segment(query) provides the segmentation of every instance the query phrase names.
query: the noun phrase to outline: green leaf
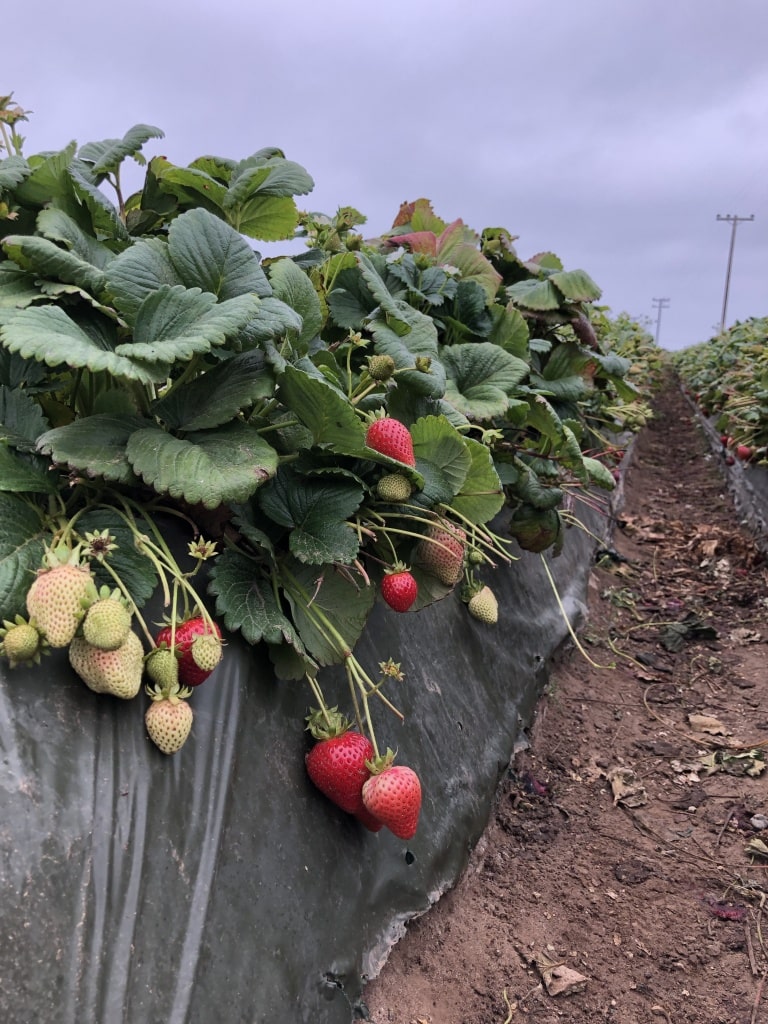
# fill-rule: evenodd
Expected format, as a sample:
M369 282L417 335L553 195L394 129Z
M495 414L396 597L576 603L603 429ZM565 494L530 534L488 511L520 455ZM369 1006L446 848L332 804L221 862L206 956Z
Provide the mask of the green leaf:
M0 437L18 449L29 452L35 451L37 439L48 427L48 423L38 403L24 391L0 385Z
M602 294L601 290L583 269L573 271L560 271L551 275L549 280L562 294L566 300L577 302L589 302L598 300Z
M46 533L42 530L40 517L34 515L29 503L14 494L0 492L0 618L11 619L25 610L25 598L36 572L42 565Z
M282 339L290 333L298 336L302 327L302 320L298 313L274 295L261 300L257 309L256 316L249 321L238 339L240 346L244 348L263 344L266 348L268 343ZM285 362L284 357L279 356L273 366L281 373Z
M183 283L191 288L200 287L204 291L215 294L220 301L252 292L261 297L270 296L271 289L257 256L238 232L208 211L198 208L186 212L175 219L170 225L168 246L170 258Z
M527 322L519 310L510 304L505 307L495 303L491 308L493 326L488 340L521 359L528 361L529 353L528 349L529 333Z
M216 559L210 572L210 592L216 596L216 612L227 629L233 632L239 630L246 641L254 645L264 640L273 644L286 643L301 646L294 628L277 603L270 580L260 575L253 561L234 549L226 549Z
M532 373L531 378L531 387L546 394L557 401L575 403L584 401L588 396L591 390L590 385L578 374L564 377L547 379Z
M142 417L134 414L120 415L101 413L77 419L70 423L43 433L38 440L38 447L41 452L51 455L54 462L77 470L90 477L102 477L106 480L127 484L135 483L135 478L126 455L126 447L129 438L135 431L145 429L148 421Z
M309 277L289 257L278 260L270 266L269 279L276 297L294 309L302 317L302 328L298 340L300 345L305 345L319 333L323 323L323 316L318 295Z
M494 466L491 453L487 446L472 438L462 438L471 456L471 465L460 491L451 502L451 506L462 516L474 523L481 524L490 521L504 506L505 498L500 479Z
M93 295L99 296L105 288L106 282L104 271L76 253L63 248L47 238L34 235L13 235L5 238L2 243L7 255L23 269L33 271L36 275L76 285Z
M207 508L216 508L220 505L245 501L255 490L276 473L278 453L258 434L255 428L239 420L213 431L191 433L183 440L174 437L157 427L147 427L132 434L127 444L127 456L135 472L159 493L167 493L174 498L183 498L190 504L201 504Z
M303 479L288 470L282 470L273 481L259 492L258 499L262 511L278 524L291 529L289 537L289 550L299 561L316 564L331 563L350 564L357 556L360 544L357 533L346 520L356 512L363 500L363 487L337 479Z
M337 572L333 566L325 566L320 573L316 565L304 565L293 560L286 560L281 570L281 582L292 609L293 619L302 641L312 656L322 665L329 665L343 662L359 639L375 599L374 587L356 584L351 578Z
M58 201L59 205L69 205L73 198L73 190L69 167L76 150L76 142L71 142L66 148L55 153L41 155L30 159L31 172L15 190L15 198L21 205L42 207Z
M265 362L264 354L259 350L250 350L226 360L184 385L173 387L169 394L153 404L151 411L171 429L198 430L211 429L234 419L240 411L247 409L259 400L272 398L275 388L274 372Z
M259 300L255 295L243 295L217 303L214 294L178 285L173 287L163 286L146 297L137 312L133 341L118 345L115 350L118 355L151 362L172 362L189 359L195 354L208 352L211 348L225 344L226 339L242 330L257 313Z
M240 206L228 211L228 220L236 230L250 237L264 241L276 241L293 238L298 224L299 217L295 202L292 198L266 195L257 195Z
M19 309L41 300L43 296L36 282L35 275L22 269L8 259L0 263L0 308L6 308Z
M529 424L556 444L561 439L563 432L562 421L546 398L540 394L530 395L528 400L529 410L527 419Z
M488 342L457 344L446 348L442 354L447 376L446 391L446 400L470 418L481 420L503 415L507 408L509 399L516 387L528 375L529 367L525 361Z
M92 173L98 177L115 172L126 157L137 157L144 143L153 138L163 139L164 134L159 128L137 123L120 139L107 139L102 141L89 143L81 147L77 157L91 166Z
M14 449L10 447L6 441L0 439L0 491L9 492L50 493L57 491L57 482L46 469L37 466L19 456Z
M66 364L73 368L87 368L94 372L106 371L116 377L150 384L166 378L169 366L162 364L151 364L137 358L126 358L99 344L72 320L57 306L22 309L2 330L2 339L7 348L25 358L32 358L51 366Z
M598 460L587 456L583 456L583 463L591 481L598 486L608 490L614 490L616 483L611 473L605 465Z
M153 562L136 546L134 534L126 522L111 509L95 509L85 513L77 521L78 534L83 539L86 533L108 531L117 547L108 557L108 563L120 577L138 607L142 607L152 596L158 585L158 577ZM114 588L114 579L95 558L90 564L98 585L107 585ZM152 536L152 528L140 517L136 522L137 531Z
M418 420L412 425L411 430L418 471L423 476L424 484L418 496L419 501L432 505L438 503L449 503L462 489L472 465L472 457L463 437L444 417L430 416Z
M549 280L532 279L521 281L507 287L506 292L508 299L516 305L525 309L536 311L545 311L559 309L562 300L560 294Z
M330 444L342 452L355 452L364 447L365 429L362 421L346 398L331 385L291 365L286 365L285 370L279 380L279 398L312 433L315 444Z
M126 317L129 323L133 323L138 310L147 297L163 286L179 285L183 283L170 257L167 243L157 238L138 239L130 248L115 258L107 269L107 289L113 297L118 308Z

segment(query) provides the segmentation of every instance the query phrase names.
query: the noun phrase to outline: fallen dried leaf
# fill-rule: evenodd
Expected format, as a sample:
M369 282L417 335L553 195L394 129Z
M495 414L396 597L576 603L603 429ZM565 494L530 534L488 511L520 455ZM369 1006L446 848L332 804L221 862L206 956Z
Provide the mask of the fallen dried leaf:
M647 792L643 784L636 781L635 771L627 767L619 766L610 770L606 776L611 786L613 797L614 806L620 803L626 807L633 808L642 806L647 803Z
M711 716L693 713L688 714L688 722L695 731L715 735L727 735L727 730L723 724L716 718Z

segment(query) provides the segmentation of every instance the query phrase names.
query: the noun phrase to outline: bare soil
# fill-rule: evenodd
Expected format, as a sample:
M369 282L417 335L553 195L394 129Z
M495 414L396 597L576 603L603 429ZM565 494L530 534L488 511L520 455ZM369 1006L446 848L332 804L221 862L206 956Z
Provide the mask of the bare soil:
M598 561L591 578L589 617L579 636L589 660L573 646L558 660L530 731L530 747L517 756L499 790L491 819L460 882L428 913L413 922L364 996L374 1024L514 1024L519 1021L583 1024L758 1024L768 1022L768 829L768 772L763 772L768 749L768 573L765 561L739 524L717 464L691 407L673 379L657 395L654 420L637 436L624 476L625 500L610 547Z

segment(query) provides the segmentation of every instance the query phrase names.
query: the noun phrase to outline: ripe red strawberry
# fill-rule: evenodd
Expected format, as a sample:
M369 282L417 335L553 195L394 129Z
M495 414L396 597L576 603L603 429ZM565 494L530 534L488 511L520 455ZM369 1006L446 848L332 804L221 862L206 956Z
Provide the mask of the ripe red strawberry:
M424 537L418 544L416 550L416 559L419 565L447 586L453 586L461 579L466 547L466 533L446 520L440 525L429 526Z
M362 801L362 786L371 774L366 763L373 758L375 752L371 741L360 733L351 729L348 721L334 709L324 713L314 710L308 717L308 730L319 740L305 756L305 764L310 779L318 789L344 811L354 815L370 830L378 831L383 825L371 817Z
M414 836L417 828L422 799L421 785L418 776L410 767L391 764L392 755L389 751L383 762L387 766L373 775L363 784L363 802L370 813L399 838L409 840Z
M79 559L79 548L72 549L63 544L55 549L46 551L43 568L39 571L26 596L27 611L32 623L46 639L49 645L54 648L66 647L74 637L84 613L83 601L87 601L88 595L92 587L92 577L88 566L81 565Z
M754 453L754 449L750 446L745 444L740 444L736 446L735 453L738 458L743 461L749 461L752 457Z
M410 571L399 563L396 563L392 570L385 574L381 583L381 594L386 603L394 610L398 612L406 612L414 603L418 595L418 588L417 583Z
M193 687L199 685L208 678L221 659L222 655L221 632L217 623L213 622L213 633L210 626L202 616L195 616L176 624L175 632L175 648L179 661L179 682L184 686ZM160 630L156 638L156 645L171 648L172 627L168 625Z
M179 694L189 693L189 690L182 690L177 694L163 697L162 692L150 693L152 701L145 713L145 723L149 737L163 753L170 754L178 752L186 741L190 733L193 721L193 711L185 698Z
M376 451L398 461L410 466L415 466L415 458L412 439L408 428L398 420L386 416L374 420L369 426L366 433L365 444Z

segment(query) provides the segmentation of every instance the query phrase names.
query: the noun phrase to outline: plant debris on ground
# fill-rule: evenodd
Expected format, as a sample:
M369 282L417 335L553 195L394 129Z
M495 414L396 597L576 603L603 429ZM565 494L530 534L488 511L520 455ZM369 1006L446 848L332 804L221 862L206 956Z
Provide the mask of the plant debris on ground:
M599 552L590 587L589 616L579 635L589 660L572 647L555 666L530 731L530 746L518 754L500 787L491 819L460 882L429 913L414 921L365 995L371 1021L379 1024L511 1024L516 1021L630 1024L754 1024L768 1019L768 807L765 769L768 746L768 675L765 671L768 610L768 570L759 549L741 526L695 413L674 378L656 396L653 421L639 433L624 471L624 501L608 547Z

